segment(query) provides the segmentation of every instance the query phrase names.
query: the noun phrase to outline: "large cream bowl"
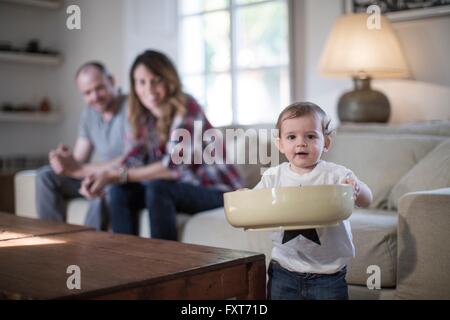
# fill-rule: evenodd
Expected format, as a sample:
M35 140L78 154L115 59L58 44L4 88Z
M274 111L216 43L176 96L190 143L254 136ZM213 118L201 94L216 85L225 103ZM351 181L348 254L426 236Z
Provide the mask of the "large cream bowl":
M256 230L282 230L315 228L335 225L339 222L346 219L351 215L354 204L352 197L352 187L348 185L322 185L318 186L286 187L228 192L224 194L224 205L227 220L233 227Z

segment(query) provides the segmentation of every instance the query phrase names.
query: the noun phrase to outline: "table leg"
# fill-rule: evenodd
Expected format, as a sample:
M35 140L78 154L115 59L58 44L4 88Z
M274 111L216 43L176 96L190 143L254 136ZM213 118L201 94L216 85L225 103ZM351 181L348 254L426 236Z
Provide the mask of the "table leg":
M238 299L247 300L262 300L266 299L266 273L265 260L259 261L248 264L247 268L248 290L247 294L237 297Z

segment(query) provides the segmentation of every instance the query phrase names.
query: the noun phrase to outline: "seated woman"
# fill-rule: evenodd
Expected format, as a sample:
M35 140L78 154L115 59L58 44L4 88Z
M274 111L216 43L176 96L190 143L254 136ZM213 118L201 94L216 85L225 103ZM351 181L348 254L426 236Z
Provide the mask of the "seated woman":
M189 136L195 141L194 128L202 128L202 138L205 131L213 128L200 107L194 98L182 92L182 87L178 73L169 58L160 52L148 50L138 56L130 69L130 80L129 117L131 136L128 140L132 146L119 167L86 177L82 184L81 193L88 197L102 196L105 185L113 184L107 193L110 198L112 228L115 233L138 234L138 211L146 206L150 215L151 237L177 241L176 212L182 212L191 214L223 206L223 193L235 190L242 187L241 179L235 167L226 163L224 148L214 155L214 164L200 157L205 152L206 143L201 139L202 143L191 142L180 152L181 137ZM214 145L225 145L220 141L214 141Z

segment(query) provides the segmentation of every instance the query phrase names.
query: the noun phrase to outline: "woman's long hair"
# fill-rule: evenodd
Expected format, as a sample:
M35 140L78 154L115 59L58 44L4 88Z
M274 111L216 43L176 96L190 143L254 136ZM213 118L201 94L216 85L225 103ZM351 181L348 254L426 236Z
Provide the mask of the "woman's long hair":
M161 78L166 90L166 96L162 102L160 107L161 111L161 117L156 120L156 130L161 143L165 143L168 141L170 133L169 133L172 122L175 115L184 115L186 111L185 103L186 99L182 91L182 85L177 70L171 61L167 56L160 52L152 50L148 50L137 56L133 63L129 74L131 90L129 96L129 111L128 118L133 130L134 139L141 139L140 132L143 125L145 125L151 116L151 112L141 103L135 91L134 74L135 70L139 65L143 65L155 75Z

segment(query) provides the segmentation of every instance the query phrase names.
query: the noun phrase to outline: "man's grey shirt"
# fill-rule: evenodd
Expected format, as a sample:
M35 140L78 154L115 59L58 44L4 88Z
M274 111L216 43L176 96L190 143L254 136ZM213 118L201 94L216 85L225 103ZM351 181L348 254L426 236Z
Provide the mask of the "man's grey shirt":
M81 115L79 126L79 137L88 139L94 147L94 152L100 161L109 161L123 155L124 151L124 143L127 124L127 96L120 95L115 99L118 99L118 110L111 120L107 122L102 119L102 114L87 106Z

